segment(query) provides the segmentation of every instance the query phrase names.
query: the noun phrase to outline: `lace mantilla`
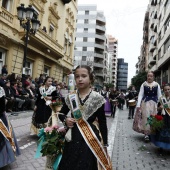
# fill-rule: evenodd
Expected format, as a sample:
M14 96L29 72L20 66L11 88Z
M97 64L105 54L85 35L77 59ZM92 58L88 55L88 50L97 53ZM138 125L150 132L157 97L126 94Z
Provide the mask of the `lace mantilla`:
M0 98L3 96L5 96L5 93L3 88L1 86L0 89Z
M51 95L52 92L56 90L56 87L52 86L50 86L46 91L45 86L41 86L39 89L40 93L42 96L41 98L43 98L48 95Z
M81 105L79 99L78 101L80 110L83 116L83 118L87 120L89 117L93 115L93 113L97 111L97 109L99 109L106 101L103 96L102 96L98 93L94 91L92 91L89 97L86 101L83 106ZM69 101L69 97L67 95L65 102L66 100L66 103L69 109L71 110L71 106Z
M146 81L142 84L145 86L147 86L151 88L154 87L158 86L158 83L154 81L150 84Z

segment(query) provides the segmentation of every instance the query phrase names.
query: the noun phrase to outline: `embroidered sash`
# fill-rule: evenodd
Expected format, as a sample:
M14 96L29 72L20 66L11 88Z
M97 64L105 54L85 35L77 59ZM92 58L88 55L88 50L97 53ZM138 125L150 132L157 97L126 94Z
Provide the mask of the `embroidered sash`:
M4 121L0 120L0 131L5 138L9 141L14 151L15 151L15 144L13 140L12 133L12 128L13 127L9 126L9 131L3 122Z
M165 96L162 96L160 99L160 101L164 109L169 116L170 116L170 103L167 101Z
M78 101L77 94L70 94L69 96L69 100L71 105L71 109L74 117L77 121L77 123L76 123L78 128L86 143L93 153L97 159L100 163L104 170L111 170L112 168L112 167L108 158L105 152L103 147L93 131L91 127L83 116L83 112L82 114L79 108L79 104Z

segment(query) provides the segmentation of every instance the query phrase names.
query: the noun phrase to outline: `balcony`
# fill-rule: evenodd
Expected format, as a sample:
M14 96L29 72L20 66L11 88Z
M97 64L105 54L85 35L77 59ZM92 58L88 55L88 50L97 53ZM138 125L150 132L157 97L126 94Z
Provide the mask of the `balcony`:
M96 25L96 29L100 30L104 32L106 31L106 27L98 24Z
M101 72L95 72L95 76L103 77L105 75Z
M154 19L154 28L158 25L159 21L158 19Z
M103 59L104 57L104 55L100 53L95 52L94 54L94 58L99 58Z
M97 15L96 20L97 20L104 23L105 26L106 21L105 16L104 18L103 14L97 13Z
M7 21L8 24L13 24L14 16L4 8L2 7L1 6L0 17L1 18L3 19L0 19L0 20L4 21ZM7 22L5 22L5 23L6 23Z
M157 63L158 68L159 68L165 64L169 59L170 54L170 50L167 50L165 54L162 56L164 57L161 57L158 61L158 65Z
M95 42L94 47L97 48L105 50L103 49L105 49L104 46L105 48L104 44L100 44Z
M97 38L101 40L105 41L105 39L106 39L104 34L100 34L96 33L95 36L95 38Z
M149 28L153 28L154 24L154 18L150 18L150 23L149 21L150 25L149 23Z
M158 51L157 48L156 48L153 53L153 57L155 60L157 53L158 55Z
M104 64L102 63L95 63L95 62L94 60L93 66L95 67L104 68Z
M155 49L156 48L154 44L150 44L149 49L150 52L153 52Z
M157 61L153 59L153 56L149 56L149 59L148 64L150 65L154 65L156 62Z

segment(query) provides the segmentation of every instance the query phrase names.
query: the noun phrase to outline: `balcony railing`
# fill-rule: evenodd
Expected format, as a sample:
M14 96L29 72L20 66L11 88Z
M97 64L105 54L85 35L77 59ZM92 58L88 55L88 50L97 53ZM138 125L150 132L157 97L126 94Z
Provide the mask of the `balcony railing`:
M95 67L98 67L103 68L104 66L104 64L100 63L93 63L94 68ZM94 60L94 62L95 62L95 61Z
M106 27L104 26L102 26L98 24L96 25L96 29L103 30L101 31L106 31Z
M153 52L155 48L155 45L154 44L150 44L149 49L150 52Z
M94 52L94 57L100 58L103 59L104 57L104 55L96 52L95 54Z
M1 17L11 24L13 23L14 17L11 13L6 10L5 8L1 7L0 17ZM2 20L1 18L0 20Z

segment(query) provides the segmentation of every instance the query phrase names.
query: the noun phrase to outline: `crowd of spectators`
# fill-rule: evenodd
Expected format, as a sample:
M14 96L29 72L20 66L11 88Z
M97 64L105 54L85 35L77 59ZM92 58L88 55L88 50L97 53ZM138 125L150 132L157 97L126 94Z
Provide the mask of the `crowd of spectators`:
M7 69L5 73L3 68L0 78L0 86L3 87L6 95L6 111L8 112L29 110L33 110L34 108L37 97L39 87L43 84L45 77L45 75L41 74L39 78L37 78L33 79L30 75L17 75L14 73L8 75L7 72L8 74ZM55 85L59 92L60 90L61 89L67 89L66 83L64 82L62 82L60 83L53 78L53 82L52 84L54 87Z

